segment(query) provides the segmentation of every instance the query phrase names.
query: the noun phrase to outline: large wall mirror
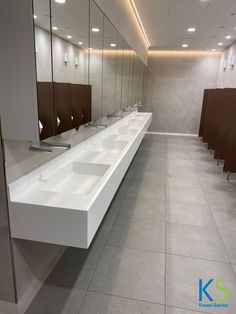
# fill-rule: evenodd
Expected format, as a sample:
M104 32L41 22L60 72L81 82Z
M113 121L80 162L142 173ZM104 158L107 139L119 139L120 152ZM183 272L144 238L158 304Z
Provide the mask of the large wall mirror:
M40 135L41 140L66 132L72 129L80 130L80 126L84 125L91 121L97 121L105 117L109 117L129 107L142 102L144 73L145 66L121 35L93 0L33 0L34 6L35 38L35 51L37 71L37 81Z

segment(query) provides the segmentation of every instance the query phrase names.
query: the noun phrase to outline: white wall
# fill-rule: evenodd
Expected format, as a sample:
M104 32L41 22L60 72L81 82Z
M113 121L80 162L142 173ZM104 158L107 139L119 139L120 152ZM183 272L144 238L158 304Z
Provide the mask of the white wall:
M212 54L201 52L150 52L146 76L145 99L145 110L153 112L153 121L151 125L151 131L162 132L196 134L198 132L202 103L204 89L209 88L215 88L217 85L217 80L220 58L220 54Z
M216 85L220 88L236 88L236 42L224 51L221 58L219 71L218 80L218 85ZM231 62L233 56L235 59L235 66L233 67L231 66ZM227 62L227 67L224 71L224 63Z

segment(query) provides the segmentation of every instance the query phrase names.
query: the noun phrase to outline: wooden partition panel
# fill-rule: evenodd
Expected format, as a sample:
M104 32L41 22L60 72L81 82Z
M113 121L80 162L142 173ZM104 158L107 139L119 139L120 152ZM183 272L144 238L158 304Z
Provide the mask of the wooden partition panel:
M233 97L232 97L236 90L236 89L224 89L223 94L221 98L220 122L218 125L217 136L217 138L215 150L215 158L225 160L226 154L226 147L231 130L231 119L233 111L232 112L233 106Z
M222 108L221 104L223 95L223 89L213 89L208 91L207 104L205 125L204 132L204 142L208 142L208 149L212 149L214 150L216 146L218 126L220 122L221 107Z
M72 99L71 84L67 83L54 83L54 103L56 118L57 119L61 120L57 126L57 134L60 134L69 130L72 129L72 120L73 122L72 115Z
M207 89L205 90L204 91L203 100L201 116L200 124L199 129L199 137L202 137L204 133L205 120L206 118L207 104L208 92L209 90Z
M228 135L226 139L225 156L224 171L236 172L236 89L228 89L228 97L227 99L229 103L230 109L231 107L230 114L230 120L228 128Z
M37 85L38 110L39 112L39 119L43 127L43 128L40 134L40 139L43 140L52 136L55 135L55 121L54 117L53 100L53 84L50 82L38 82Z

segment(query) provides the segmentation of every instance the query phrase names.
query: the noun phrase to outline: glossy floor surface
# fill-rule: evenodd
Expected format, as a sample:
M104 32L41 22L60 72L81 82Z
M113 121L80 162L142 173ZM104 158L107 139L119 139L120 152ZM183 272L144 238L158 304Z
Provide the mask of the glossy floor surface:
M236 186L233 181L228 184L226 177L198 138L169 136L148 134L139 149L91 247L88 251L68 248L65 253L28 309L26 314L161 314L228 313L235 314L236 307ZM200 309L198 305L198 284L200 278L206 282L211 278L215 280L222 278L222 286L230 290L231 296L228 309ZM212 285L208 290L214 296L223 297Z

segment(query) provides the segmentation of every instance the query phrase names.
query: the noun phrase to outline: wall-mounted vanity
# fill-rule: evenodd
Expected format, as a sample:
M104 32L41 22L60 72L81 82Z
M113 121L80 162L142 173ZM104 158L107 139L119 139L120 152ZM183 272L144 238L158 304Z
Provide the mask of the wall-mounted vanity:
M13 237L18 238L75 247L88 248L109 206L111 201L123 178L151 122L152 113L139 113L135 111L92 137L32 172L9 185L11 233Z
M124 175L136 152L151 121L151 113L138 113L137 109L142 103L145 65L93 0L72 0L68 1L46 0L27 0L22 3L16 0L12 0L4 4L6 19L0 22L2 26L8 27L11 39L6 39L7 51L18 51L17 44L23 47L20 54L2 71L6 74L5 90L1 98L5 101L1 108L2 127L4 139L27 141L33 150L45 152L52 150L55 143L63 148L72 148L53 159L9 184L11 237L75 247L88 248ZM19 16L14 14L18 9L23 12Z

